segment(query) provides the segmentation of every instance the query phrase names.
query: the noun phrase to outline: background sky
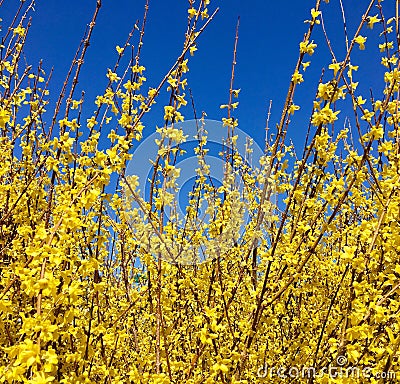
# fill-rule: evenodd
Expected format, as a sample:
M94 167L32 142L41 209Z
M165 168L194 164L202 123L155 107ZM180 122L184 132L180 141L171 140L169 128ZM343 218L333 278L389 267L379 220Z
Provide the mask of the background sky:
M199 39L194 57L189 56L188 84L192 91L198 116L205 110L208 119L220 120L226 116L226 110L221 110L219 105L228 103L235 32L237 20L240 15L240 26L234 89L240 88L239 107L233 115L239 119L239 128L254 139L260 148L264 148L265 126L270 100L272 100L271 133L279 121L290 82L299 54L299 45L309 26L303 21L310 18L310 11L315 1L307 0L290 2L257 0L247 3L242 0L211 0L209 15L219 6L219 12ZM42 60L47 73L54 69L50 87L50 103L54 106L75 53L95 9L96 0L42 1L38 0L32 13L32 24L24 51L26 62L35 66ZM145 0L104 0L81 72L74 99L80 99L81 90L86 90L82 121L91 116L96 107L94 103L95 97L102 94L108 82L106 75L108 68L113 68L118 56L115 47L123 45L135 22L142 19ZM187 0L151 0L140 64L146 66L144 92L150 87L157 87L181 53L187 24ZM312 63L304 74L304 83L297 85L294 103L302 107L291 119L286 139L294 144L297 153L301 156L307 132L315 94L322 74L325 83L334 77L328 66L332 61L321 26L316 24L312 37L318 45L313 56L304 58ZM364 27L360 34L367 37L366 50L353 49L352 65L360 65L360 70L353 76L360 84L356 94L370 100L371 88L375 99L382 98L382 76L385 70L380 63L378 44L384 42L384 37L378 37L383 28L376 24L373 31ZM328 37L339 62L345 58L346 50L341 9L339 0L331 0L329 4L322 2L321 8ZM164 105L168 104L169 94L165 88L149 114L145 115L142 145L154 142L155 127L163 125ZM367 5L367 1L343 0L349 39L352 39ZM192 189L195 165L189 165L185 171L181 156L177 164L181 169L179 205L183 212L188 204L188 192ZM139 187L143 193L151 167L149 160L152 151L141 151L149 155L146 159L135 157L139 151L135 143L132 173L128 165L127 174L144 174ZM344 102L339 101L336 108L342 111L335 125L336 132L350 123L357 139L357 133L351 105L349 98ZM2 36L20 3L16 0L4 0L0 10L0 16L3 20ZM395 13L395 0L390 0L383 3L392 17ZM189 99L187 108L181 110L187 120L193 119L193 114ZM210 148L209 157L218 156L219 148ZM53 110L49 105L47 117L51 121ZM378 11L375 6L369 15L376 15ZM137 32L131 43L136 44L138 37ZM361 120L362 129L367 129L367 124ZM121 64L119 74L123 73L125 67ZM215 178L217 173L211 168L211 175ZM112 122L106 129L116 128ZM117 179L117 175L113 175L112 186ZM292 167L294 159L290 159L289 167ZM221 139L227 134L221 131ZM106 139L102 144L109 146ZM216 186L221 182L217 177ZM312 134L316 127L311 127Z
M272 99L271 132L279 121L291 78L299 53L299 45L309 26L303 21L310 18L310 10L315 4L313 0L281 1L254 0L248 3L242 0L210 0L209 13L219 6L220 11L197 42L198 50L189 62L188 82L193 94L198 115L205 110L209 119L222 120L227 110L221 110L219 105L228 103L235 30L238 16L240 16L240 26L234 89L240 88L239 108L235 113L241 130L253 137L260 147L264 149L265 125L270 100ZM38 0L32 13L32 24L24 51L26 62L36 67L41 59L47 74L54 67L50 88L50 103L54 106L75 53L95 9L96 0ZM85 90L85 101L82 121L90 117L95 109L95 97L102 94L108 82L106 76L107 68L113 68L117 58L116 45L123 45L135 22L142 19L145 0L102 0L103 3L80 76L74 99L80 99L81 90ZM181 53L187 22L187 0L151 0L140 63L146 67L147 82L144 88L157 86ZM292 118L287 135L287 142L292 141L301 157L318 82L325 68L324 83L332 79L332 71L327 69L332 60L321 27L317 25L312 37L318 45L314 55L305 59L312 62L304 75L304 83L298 85L293 102L302 107ZM356 94L368 99L373 88L375 98L382 98L382 76L385 70L380 63L378 44L385 41L378 33L382 30L377 24L373 31L363 28L361 34L367 37L366 50L362 51L355 47L352 57L352 64L361 66L354 79L360 83ZM321 8L327 33L339 62L343 60L346 53L342 17L339 0L331 0L329 4L322 2ZM347 30L351 41L367 6L368 1L342 0L347 18ZM165 90L145 119L144 139L154 133L156 125L163 126L163 105L167 104L168 94ZM1 0L0 16L3 20L3 36L19 5L17 0ZM179 207L184 212L188 202L188 193L193 187L193 165L179 187ZM335 125L336 132L343 126L348 115L357 138L351 107L340 101L336 107L342 111ZM133 173L138 174L137 168L150 167L149 159L133 158ZM387 0L383 4L394 17L395 11L395 0ZM194 118L189 104L182 112L188 120ZM118 176L114 174L109 187L112 193ZM53 111L49 105L47 117L51 121ZM278 208L285 208L279 196L277 202ZM379 11L374 7L371 16ZM365 130L368 124L361 122ZM145 189L142 182L141 191Z
M307 29L304 20L310 18L310 11L315 2L309 0L288 2L254 0L250 4L240 0L213 0L209 6L210 14L217 6L221 10L198 41L198 50L194 57L190 57L188 78L194 97L198 114L205 110L209 119L222 119L226 110L220 110L219 105L227 103L236 23L240 15L240 27L235 84L234 88L241 88L239 108L235 116L239 118L240 128L250 134L263 147L265 121L270 99L273 103L270 126L274 127L279 120L292 73L298 56L299 43ZM54 73L51 85L52 100L56 99L76 49L95 8L95 0L70 0L65 2L54 0L38 1L32 14L32 25L25 51L28 62L35 65L41 58L47 73L54 66ZM95 96L102 93L108 79L104 76L108 68L112 68L117 57L115 46L123 44L135 21L142 20L144 1L103 0L103 5L101 9L80 78L77 96L83 88L86 92L86 111L88 115ZM186 28L188 1L151 0L141 62L146 68L147 86L156 86L180 54ZM301 110L295 116L288 135L300 150L303 143L315 92L322 68L332 62L319 25L313 38L319 45L315 53L310 59L312 63L305 75L305 82L299 86L295 98L295 103L301 105ZM331 0L330 4L322 3L322 10L329 38L340 59L344 58L345 48L339 1ZM353 35L367 2L353 1L344 1L349 35ZM155 131L155 125L162 124L162 99L146 119L145 137ZM5 0L1 10L1 15L5 26L19 4L18 0ZM379 61L366 69L370 75L364 78L366 89L380 79L377 74L380 70ZM355 52L365 64L371 52L366 51ZM189 106L183 113L189 118L193 115ZM327 70L328 81L332 74ZM368 36L369 30L362 33Z

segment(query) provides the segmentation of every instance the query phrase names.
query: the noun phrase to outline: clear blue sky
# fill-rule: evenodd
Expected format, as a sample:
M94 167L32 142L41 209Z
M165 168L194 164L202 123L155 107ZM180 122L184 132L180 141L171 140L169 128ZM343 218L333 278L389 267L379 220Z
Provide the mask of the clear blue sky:
M262 147L269 99L273 100L273 112L270 123L273 127L278 121L293 69L298 56L299 43L307 28L303 21L309 18L309 11L314 5L314 1L307 0L290 2L257 0L247 3L242 0L213 0L209 7L211 11L220 6L220 12L199 40L198 49L194 57L190 59L189 85L193 92L198 112L206 111L209 119L222 119L225 110L220 110L219 105L227 102L236 22L240 14L241 20L236 73L235 88L241 88L239 111L235 114L239 118L240 128L252 135ZM78 44L95 7L96 0L71 0L67 1L48 0L36 2L28 44L25 50L28 62L35 65L39 59L43 59L43 67L49 71L54 66L52 86L54 100L57 95ZM108 67L113 67L116 57L115 46L124 42L135 20L142 18L144 1L104 0L83 69L78 89L85 89L87 100L91 103L96 95L102 92L107 80L105 76ZM156 86L180 53L186 26L187 1L152 0L150 6L141 64L145 66L149 86ZM303 107L296 117L289 134L301 150L312 103L302 103L315 93L316 85L323 66L327 67L331 60L319 26L314 37L319 46L305 75L305 82L299 86L295 101ZM332 0L330 4L321 3L326 25L333 47L344 54L343 33L339 2ZM353 35L366 2L344 1L348 18L349 35ZM1 9L1 15L5 26L20 1L6 0ZM162 114L155 109L155 113L147 121L145 136L152 133ZM378 68L372 67L366 79L367 87L373 84ZM361 51L356 53L363 62L369 55ZM95 108L86 104L86 114ZM189 118L193 115L189 107L185 113Z

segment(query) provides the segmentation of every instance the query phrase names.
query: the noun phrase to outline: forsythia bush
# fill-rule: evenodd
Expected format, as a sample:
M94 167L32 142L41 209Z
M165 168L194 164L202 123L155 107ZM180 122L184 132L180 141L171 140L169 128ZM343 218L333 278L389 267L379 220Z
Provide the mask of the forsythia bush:
M226 118L227 142L225 178L217 190L212 184L205 159L207 132L199 133L197 178L184 224L176 213L174 187L180 170L174 165L185 136L176 123L183 120L182 108L186 105L185 87L190 55L195 53L197 40L214 17L209 0L189 1L188 27L182 53L156 89L146 87L145 69L140 59L147 7L142 28L135 28L123 47L117 47L118 63L107 72L108 84L103 94L97 97L95 113L87 117L83 95L76 96L76 84L101 3L99 2L58 100L49 93L49 80L42 67L26 66L22 56L29 34L28 17L32 5L22 5L0 46L0 383L256 383L260 382L379 383L399 369L400 205L399 98L398 17L386 17L380 1L371 1L354 36L348 39L347 53L339 59L332 50L332 61L317 87L306 147L300 157L286 141L287 130L299 107L295 102L295 90L302 84L310 58L319 48L312 38L313 31L323 27L321 11L334 5L317 2L310 15L280 121L267 140L265 156L252 168L235 151L235 128L239 123L233 116L238 91L231 86ZM150 197L144 199L135 176L124 176L134 143L142 140L143 120L165 87L171 102L165 106L165 125L159 129L158 155L155 161ZM373 96L359 93L357 71L364 63L352 61L353 53L369 47L364 32L369 26L379 39L384 76ZM369 377L324 374L313 377L290 377L290 369L313 367L318 371L333 366L367 368ZM138 48L124 71L119 65L134 38ZM265 375L264 370L282 366L287 375ZM348 123L340 130L332 129L346 110ZM209 220L204 220L197 207L205 205ZM199 252L206 253L208 262L196 263Z

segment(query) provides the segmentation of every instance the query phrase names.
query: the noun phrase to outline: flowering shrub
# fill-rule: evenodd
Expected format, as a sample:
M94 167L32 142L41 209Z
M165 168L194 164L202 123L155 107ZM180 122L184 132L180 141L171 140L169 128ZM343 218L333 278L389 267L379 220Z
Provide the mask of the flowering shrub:
M332 49L332 61L317 87L304 153L298 157L285 135L300 106L295 104L295 90L306 82L306 70L319 47L312 39L315 28L323 28L323 11L333 5L316 2L304 36L280 121L267 139L265 155L251 168L235 150L237 119L233 116L240 90L234 89L234 62L226 117L222 120L227 130L225 176L218 188L213 185L205 159L207 132L199 130L197 179L183 223L176 214L175 191L179 170L175 161L186 135L176 124L184 119L182 109L187 104L186 86L190 55L196 54L196 41L214 17L209 0L191 1L188 11L188 28L182 52L157 88L146 89L145 69L140 60L147 7L142 28L134 28L125 45L116 47L119 63L134 37L139 48L125 70L109 68L107 88L96 100L96 112L84 119L84 100L74 92L99 9L100 1L57 101L52 103L48 88L49 80L42 67L25 66L22 54L30 33L27 17L33 5L22 5L0 46L0 232L0 383L256 383L263 380L258 373L260 367L314 367L322 370L340 360L342 366L369 368L371 383L382 382L383 374L398 371L399 326L400 248L399 94L398 17L386 17L380 1L371 1L353 37L348 38L346 55L339 60ZM158 153L153 162L150 197L143 197L136 177L124 175L133 144L142 139L143 119L165 87L171 99L164 109L165 126L159 128ZM359 93L357 73L364 63L353 61L353 53L370 47L364 31L368 27L377 32L384 70L380 86L372 95ZM364 378L324 376L295 379L299 382L366 382ZM350 111L343 129L333 130L343 112ZM195 262L200 250L206 251L209 262ZM290 376L269 378L274 382L290 382ZM200 214L199 206L205 206L209 221ZM274 207L273 195L277 194L279 203ZM54 106L52 116L45 110Z

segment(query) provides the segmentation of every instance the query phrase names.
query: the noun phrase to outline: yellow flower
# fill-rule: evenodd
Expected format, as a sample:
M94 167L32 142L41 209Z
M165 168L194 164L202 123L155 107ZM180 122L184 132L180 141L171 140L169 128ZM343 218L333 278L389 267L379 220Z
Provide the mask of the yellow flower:
M56 366L58 362L58 358L56 353L54 349L51 347L49 347L49 348L47 351L44 356L46 361L44 365L44 371L47 372L52 372L54 366Z
M180 66L180 67L182 71L182 73L185 73L189 71L189 69L187 65L188 61L188 59L184 59L186 60L183 60Z
M193 56L194 56L194 52L197 51L197 47L194 45L192 45L189 49L190 55Z
M361 105L365 104L366 100L367 99L363 99L362 96L358 96L357 99L357 105Z
M374 15L376 16L369 16L367 20L368 22L368 27L371 29L373 29L374 24L379 22L381 21L377 16L379 15Z
M3 108L0 108L0 128L5 128L5 126L8 122L9 124L10 116L10 112L7 110Z
M167 81L171 86L172 88L176 88L178 85L178 81L177 79L170 76Z
M321 11L318 11L313 8L312 7L311 12L312 19L316 19L321 13Z
M312 117L312 121L311 121L314 126L318 126L333 123L336 119L337 121L337 115L341 112L339 111L333 112L328 103L325 107L324 107L319 111L314 112Z
M27 339L28 340L25 340L23 345L23 349L20 350L17 361L21 364L23 364L29 367L36 363L40 361L39 355L40 351L39 350L39 346L31 340Z
M374 111L369 111L368 109L364 109L363 114L364 115L360 118L363 120L368 121L366 122L371 122L372 117L376 114L375 113Z
M15 28L14 27L13 34L14 35L18 35L22 36L25 32L25 28L22 27L22 25L20 25Z
M291 80L294 84L298 84L304 81L303 76L302 74L301 74L296 70L292 76Z
M82 100L76 101L78 100L72 100L72 104L71 109L77 109L78 107L82 102Z
M131 67L133 73L140 73L138 74L142 75L142 73L145 69L145 67L144 66L134 65L136 66L132 66L132 69Z
M386 49L390 50L388 49L393 49L393 41L390 41L390 42L379 44L379 46L380 52L384 52Z
M365 43L367 39L366 37L359 35L358 35L354 40L355 43L359 44L359 48L360 50L364 50L365 48Z
M32 380L29 381L30 383L35 384L45 384L51 382L55 380L55 377L53 376L45 376L47 375L43 372L36 372L36 373Z
M107 137L110 139L111 143L114 143L115 141L118 137L118 136L115 131L115 130L112 129L110 133Z
M169 120L173 120L175 110L173 106L164 106L164 112L165 112L164 116L164 120L168 121Z
M300 108L300 106L293 104L291 104L288 110L289 115L293 115L295 111L299 110Z
M304 62L300 63L302 64L303 71L305 71L307 69L311 62L309 60L308 62Z
M238 120L233 118L222 118L223 126L227 126L233 128L238 126Z
M235 89L237 90L232 90L232 95L236 98L237 98L239 94L241 89Z
M300 52L302 53L306 53L310 55L312 55L314 52L314 50L317 46L317 44L313 43L313 41L310 42L307 40L300 43Z
M120 80L120 76L119 78L116 73L114 73L109 69L108 68L108 72L106 76L108 77L111 82L118 82L116 81Z
M90 117L92 118L87 119L87 126L88 128L92 128L97 124L98 124L94 116Z
M352 77L352 72L354 71L358 71L359 66L356 66L349 64L349 68L347 74L350 77Z
M340 63L333 63L331 64L330 64L328 68L332 70L333 70L334 74L335 77L340 68Z
M310 23L311 25L316 24L320 24L320 20L317 20L317 18L321 13L321 12L316 10L313 8L312 7L311 12L312 20L306 20L305 23Z
M192 18L195 16L196 16L197 12L198 11L194 8L189 8L191 9L188 9L189 18L191 19Z
M204 19L208 18L209 17L207 8L205 8L201 13L201 18Z
M225 373L229 371L229 368L224 364L215 363L212 368L215 372L221 371Z

